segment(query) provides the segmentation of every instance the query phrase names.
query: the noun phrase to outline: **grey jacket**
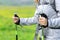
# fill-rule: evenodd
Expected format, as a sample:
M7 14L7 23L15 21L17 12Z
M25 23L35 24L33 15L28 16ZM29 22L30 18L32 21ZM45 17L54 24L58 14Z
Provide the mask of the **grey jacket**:
M35 14L33 17L29 18L20 18L20 24L23 25L24 25L37 24L38 22L38 18L37 20L39 12L41 15L41 13L45 13L48 17L49 21L48 19L48 26L49 27L45 28L45 32L44 33L46 37L45 40L60 40L60 34L59 36L60 32L60 16L57 15L60 13L56 13L52 7L51 5L41 5L36 9ZM41 35L41 31L40 29L40 33ZM51 1L52 1L53 0L51 0ZM50 1L49 0L49 2L50 2Z

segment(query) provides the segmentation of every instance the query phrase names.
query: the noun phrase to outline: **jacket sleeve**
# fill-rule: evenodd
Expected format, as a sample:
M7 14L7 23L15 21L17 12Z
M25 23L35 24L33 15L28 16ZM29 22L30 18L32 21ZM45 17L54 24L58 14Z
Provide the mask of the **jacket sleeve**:
M36 17L32 17L30 18L20 18L20 24L25 25L36 24L37 22Z
M48 20L48 27L56 28L60 28L60 17L57 18Z

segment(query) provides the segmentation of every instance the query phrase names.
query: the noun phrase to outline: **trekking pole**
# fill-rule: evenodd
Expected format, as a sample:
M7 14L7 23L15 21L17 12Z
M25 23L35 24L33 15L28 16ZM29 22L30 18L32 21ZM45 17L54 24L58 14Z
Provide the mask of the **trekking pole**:
M45 26L43 25L41 25L42 31L42 40L46 40L44 38L44 30ZM48 19L47 14L46 16L43 12L41 15L40 13L40 16L45 18Z
M42 40L44 40L44 27L40 26L42 27Z
M16 31L16 40L18 40L18 32L17 25L15 23Z
M43 25L41 25L42 31L42 40L44 40L44 29ZM41 16L41 15L40 14L40 16Z
M16 40L18 40L18 27L17 26L19 25L15 24L16 30ZM15 12L14 17L20 18L19 17L17 14L18 13L16 13ZM19 24L21 27L22 31L24 31L22 27L23 27L23 26ZM20 22L20 21L19 20L19 22Z
M18 40L18 29L17 24L15 24L16 30L16 40ZM15 15L14 13L14 17L18 17L19 18L16 13Z

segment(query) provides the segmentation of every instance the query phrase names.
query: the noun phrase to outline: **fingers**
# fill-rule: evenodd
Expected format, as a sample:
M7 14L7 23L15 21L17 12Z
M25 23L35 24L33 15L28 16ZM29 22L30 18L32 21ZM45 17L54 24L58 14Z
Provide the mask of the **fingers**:
M19 18L17 17L13 17L13 22L16 23L18 22Z
M46 26L47 24L47 19L43 17L40 16L39 19L39 24L42 25Z

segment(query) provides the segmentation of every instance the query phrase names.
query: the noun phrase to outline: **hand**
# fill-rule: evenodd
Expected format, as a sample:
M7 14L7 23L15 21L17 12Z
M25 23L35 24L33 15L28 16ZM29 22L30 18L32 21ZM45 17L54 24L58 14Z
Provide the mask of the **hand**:
M13 18L13 22L18 25L19 25L20 21L19 17L15 14Z
M39 24L42 26L46 27L48 23L47 19L43 17L40 16L39 19Z
M18 22L19 18L17 17L13 17L13 22L16 23Z

